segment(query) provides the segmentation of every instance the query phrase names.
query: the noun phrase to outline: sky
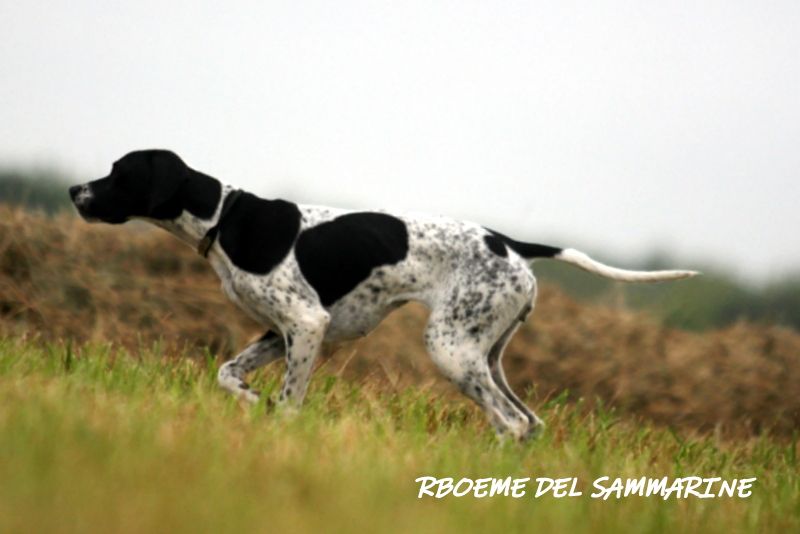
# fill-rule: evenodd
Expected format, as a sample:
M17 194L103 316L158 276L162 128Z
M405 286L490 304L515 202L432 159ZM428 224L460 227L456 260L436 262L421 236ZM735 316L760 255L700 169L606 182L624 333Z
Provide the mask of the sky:
M800 269L800 7L799 1L609 2L338 1L226 2L0 0L0 165L52 165L83 181L107 175L112 162L133 149L172 148L192 167L265 197L352 208L434 213L476 221L523 240L579 248L595 256L637 262L660 250L674 253L683 269L711 263L747 280L762 282Z

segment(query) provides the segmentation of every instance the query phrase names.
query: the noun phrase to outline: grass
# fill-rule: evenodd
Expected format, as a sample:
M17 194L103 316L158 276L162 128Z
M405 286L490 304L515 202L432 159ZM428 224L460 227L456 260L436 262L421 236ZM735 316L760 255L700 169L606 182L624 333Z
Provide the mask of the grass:
M678 532L798 531L800 527L800 483L797 441L758 436L740 440L682 434L604 409L565 402L565 395L536 408L549 427L539 439L525 445L497 442L480 413L467 402L420 387L397 391L367 380L353 382L322 372L315 374L304 409L296 416L265 412L264 406L244 407L215 387L215 359L162 354L158 346L130 353L101 343L79 347L8 337L0 339L0 532L353 532L593 531ZM587 498L596 477L691 476L758 479L750 498L669 499L634 497L604 501ZM585 496L565 499L523 497L417 499L417 476L447 477L578 477ZM279 366L255 375L252 384L271 394L279 384Z

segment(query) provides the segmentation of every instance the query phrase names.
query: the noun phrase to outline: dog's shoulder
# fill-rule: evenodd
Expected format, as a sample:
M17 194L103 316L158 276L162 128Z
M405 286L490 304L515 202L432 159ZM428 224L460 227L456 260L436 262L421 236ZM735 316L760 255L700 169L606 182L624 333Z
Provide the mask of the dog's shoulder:
M232 210L220 230L219 242L226 254L236 267L255 274L267 274L288 255L300 231L302 216L300 209L296 204L283 200L269 200L258 197L250 193L242 193L236 204L236 209Z

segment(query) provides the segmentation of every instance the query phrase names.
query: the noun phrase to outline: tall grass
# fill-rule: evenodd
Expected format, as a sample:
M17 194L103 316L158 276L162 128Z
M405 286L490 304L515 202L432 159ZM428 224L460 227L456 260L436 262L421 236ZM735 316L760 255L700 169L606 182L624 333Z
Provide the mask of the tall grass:
M474 407L424 388L391 390L367 378L352 382L325 370L313 379L306 407L296 416L267 412L264 406L244 407L214 386L215 360L161 352L158 347L130 352L99 343L82 347L8 338L0 339L0 531L7 532L446 532L508 531L788 532L800 529L800 484L797 440L775 440L764 436L729 442L717 436L696 437L620 416L611 409L566 403L562 396L536 407L549 425L541 438L528 444L498 443ZM588 498L589 482L597 477L687 476L758 479L749 498L669 499L634 497L604 501ZM426 475L444 477L578 477L586 495L577 498L523 497L417 499L416 478ZM255 384L269 394L276 389L279 369L271 368L255 376Z

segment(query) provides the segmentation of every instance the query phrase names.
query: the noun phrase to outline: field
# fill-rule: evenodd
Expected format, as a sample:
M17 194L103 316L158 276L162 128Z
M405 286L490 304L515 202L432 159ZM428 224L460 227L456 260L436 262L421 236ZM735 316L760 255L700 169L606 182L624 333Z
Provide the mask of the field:
M713 437L689 438L597 408L589 411L558 398L539 406L549 428L541 438L524 446L497 443L478 412L465 404L417 388L394 392L367 381L355 384L323 371L315 377L305 410L299 415L266 414L263 406L245 408L215 389L213 360L166 358L156 350L132 354L92 345L77 351L66 346L5 340L0 348L0 529L6 532L96 531L101 532L332 532L365 531L373 532L572 531L795 531L799 526L800 498L796 442L778 443L764 437L732 442ZM602 500L590 498L586 482L602 475L637 478L643 476L718 476L727 479L757 477L750 498L687 499L644 497ZM415 479L425 475L443 477L579 477L585 496L559 499L549 496L418 499ZM275 388L279 374L273 369L258 377L257 384L269 392Z
M557 288L543 285L537 310L509 347L504 366L513 386L548 424L543 436L528 444L498 443L479 411L438 378L422 352L419 338L426 311L412 305L393 314L374 334L323 359L312 381L306 406L297 416L239 404L215 386L216 366L261 331L224 300L212 272L193 252L170 237L141 227L88 226L65 214L52 218L0 207L0 532L288 531L642 531L796 531L800 526L800 472L798 465L800 414L800 334L789 328L740 322L724 329L697 333L668 328L655 317L620 306L586 305L566 297ZM644 497L592 499L592 480L601 477L693 477L756 478L751 496L707 499ZM513 497L417 499L421 476L462 478L509 477L535 477L577 477L581 497ZM253 375L253 385L270 394L279 386L280 364Z

